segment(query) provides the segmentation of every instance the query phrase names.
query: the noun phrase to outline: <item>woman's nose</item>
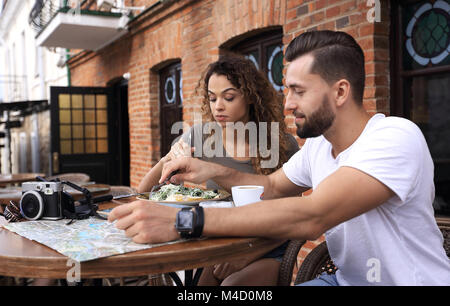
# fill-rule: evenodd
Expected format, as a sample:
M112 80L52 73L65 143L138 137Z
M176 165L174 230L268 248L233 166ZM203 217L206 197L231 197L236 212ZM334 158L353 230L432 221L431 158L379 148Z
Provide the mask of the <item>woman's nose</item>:
M216 110L223 110L225 105L224 100L221 98L217 98L215 105L214 105Z

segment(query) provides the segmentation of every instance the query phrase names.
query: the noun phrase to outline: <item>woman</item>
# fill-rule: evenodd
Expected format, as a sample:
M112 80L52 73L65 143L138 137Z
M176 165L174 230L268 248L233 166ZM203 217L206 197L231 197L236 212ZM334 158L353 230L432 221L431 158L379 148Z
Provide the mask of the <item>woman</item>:
M216 62L209 65L197 88L203 97L202 109L205 116L209 121L205 124L197 124L176 143L172 147L171 151L156 165L146 175L138 187L139 192L149 191L153 185L158 183L164 163L172 159L193 154L194 157L251 173L268 174L280 168L298 149L298 145L294 137L286 133L281 97L262 73L258 71L252 62L242 57L228 55L222 57ZM280 261L284 253L287 243L266 254L259 254L258 258L249 258L245 260L221 264L205 268L200 278L199 285L276 285ZM271 155L261 154L259 147L259 141L264 141L271 150ZM246 135L239 132L239 124L258 130L255 133L250 132ZM205 183L208 189L217 189L221 187L211 180ZM267 167L269 161L274 155L279 156L271 167ZM266 134L260 133L261 126L268 130ZM278 123L278 129L272 130L273 122ZM280 147L276 148L277 141L272 144L275 135ZM265 139L258 139L259 135L264 135Z

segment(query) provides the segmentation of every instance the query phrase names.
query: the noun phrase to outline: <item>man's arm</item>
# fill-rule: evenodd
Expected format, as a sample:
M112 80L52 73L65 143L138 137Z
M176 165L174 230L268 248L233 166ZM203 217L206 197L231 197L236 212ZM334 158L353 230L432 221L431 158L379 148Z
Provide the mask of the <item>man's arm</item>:
M165 164L161 176L160 182L164 181L168 174L176 170L181 170L179 174L173 176L171 180L174 184L183 181L187 181L195 183L202 183L212 178L216 183L226 190L230 191L232 186L239 185L257 185L264 186L264 199L270 199L289 196L297 196L310 188L297 186L289 180L281 168L269 175L260 175L240 172L234 169L230 168L214 163L202 161L194 158L182 158Z
M204 236L258 236L279 238L302 239L314 240L319 237L327 230L339 224L379 206L394 195L393 191L376 179L365 173L351 167L342 167L324 180L309 196L285 198L260 202L235 209L205 209L205 217Z
M203 230L203 236L222 236L265 237L314 240L331 228L379 206L394 196L394 192L381 182L369 175L356 169L348 167L342 167L325 179L309 196L284 198L264 201L236 208L205 208L205 224ZM174 240L179 238L174 226L175 219L178 209L143 201L137 201L132 203L119 206L112 211L108 218L110 222L117 220L117 228L125 230L127 236L132 237L136 243L156 243Z
M309 196L284 198L264 201L236 208L205 208L205 222L203 232L203 236L224 236L265 237L314 240L330 228L379 206L394 196L394 192L381 182L369 175L351 167L342 167L325 179ZM156 243L174 240L179 238L174 226L175 219L178 209L143 201L137 201L132 203L119 206L112 211L109 216L109 221L117 220L117 227L126 231L126 235L133 238L136 243Z

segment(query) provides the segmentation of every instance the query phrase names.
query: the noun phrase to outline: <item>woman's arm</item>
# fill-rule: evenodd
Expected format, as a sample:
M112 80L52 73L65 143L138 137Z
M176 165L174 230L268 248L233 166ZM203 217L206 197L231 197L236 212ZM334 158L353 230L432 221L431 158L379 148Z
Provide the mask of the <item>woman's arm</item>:
M184 157L166 163L163 168L160 181L161 182L167 178L169 174L176 170L180 170L180 172L171 178L171 182L176 183L183 181L187 181L198 184L206 181L212 179L226 190L230 191L232 186L241 185L257 185L264 186L264 199L270 199L289 196L298 196L309 188L298 186L291 182L284 173L283 169L279 169L275 172L267 176L240 172L238 170L226 167L215 163L203 161L194 158Z
M153 167L150 170L144 177L141 181L138 187L137 191L140 193L150 191L153 186L158 184L159 179L161 176L162 171L164 163L168 160L168 156L165 156Z
M140 183L138 189L138 193L150 191L152 187L159 184L159 180L165 163L170 162L168 161L174 160L181 157L190 156L194 148L192 148L181 139L172 146L170 152L165 156L153 167L150 170L144 177Z

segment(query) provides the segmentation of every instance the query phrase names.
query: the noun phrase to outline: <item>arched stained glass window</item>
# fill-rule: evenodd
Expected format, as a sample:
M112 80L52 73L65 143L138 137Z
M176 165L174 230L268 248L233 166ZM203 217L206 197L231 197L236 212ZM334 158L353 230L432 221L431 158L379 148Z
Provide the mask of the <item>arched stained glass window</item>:
M282 30L280 29L256 35L244 40L230 48L233 51L242 54L254 63L256 67L264 72L271 83L278 92L283 92L283 57Z
M171 133L173 125L182 121L182 78L181 63L177 62L167 66L159 71L160 83L160 122L161 144L161 156L165 156L170 150L173 140L180 135Z
M267 74L270 81L274 87L278 91L283 91L283 57L284 59L283 52L283 47L279 45L277 46L270 46L268 49L269 59L267 64L267 68L268 72Z
M400 0L392 3L392 11L393 34L391 38L392 54L392 82L391 115L401 116L412 120L421 130L427 142L434 164L435 199L433 205L436 216L446 215L450 217L450 145L450 99L450 45L450 0Z
M428 66L445 65L450 63L450 5L448 1L442 0L438 0L433 3L428 1L426 2L421 2L404 9L404 20L403 20L405 40L405 48L407 52L405 59L404 65L406 69Z

